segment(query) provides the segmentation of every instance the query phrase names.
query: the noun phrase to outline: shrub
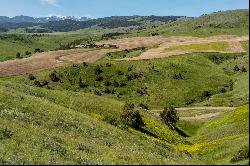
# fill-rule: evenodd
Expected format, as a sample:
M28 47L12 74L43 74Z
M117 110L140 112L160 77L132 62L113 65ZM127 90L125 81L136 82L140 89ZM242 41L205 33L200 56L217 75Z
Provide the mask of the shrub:
M16 53L16 58L21 58L21 53L19 52Z
M137 89L137 93L139 93L141 95L147 94L146 89L144 88L140 88L142 89Z
M102 94L99 90L95 90L94 93L95 95L102 96Z
M234 84L233 80L230 80L229 87L231 92L233 90L233 86Z
M241 68L241 72L247 72L247 70L244 66Z
M241 161L246 159L249 158L249 147L248 146L244 146L242 147L241 147L239 151L231 158L230 162L232 163Z
M53 71L49 76L52 81L54 82L58 82L60 80L59 75L56 71Z
M123 81L119 82L118 85L119 87L123 87L127 85L128 84Z
M179 118L177 114L177 111L173 108L175 107L170 106L169 107L165 107L163 111L163 112L160 113L160 116L163 122L167 125L172 129L175 129L176 125L177 121L178 123Z
M119 87L119 83L117 81L113 81L112 85L116 87Z
M98 75L103 72L101 67L98 65L95 70L95 74Z
M225 93L226 91L227 90L223 87L221 87L219 91L221 92L219 93Z
M178 74L174 74L173 79L178 79L176 80L183 79L182 74L180 73Z
M40 81L36 80L35 82L34 80L34 85L38 87L42 87L42 83L41 85Z
M118 75L124 75L124 72L120 70L117 71Z
M25 55L31 55L31 52L27 51L26 50Z
M82 81L79 82L79 87L81 88L85 88L89 86L88 85Z
M128 71L132 71L133 70L133 66L129 66L131 67L128 67Z
M209 91L203 91L202 94L202 96L208 98L212 96L212 93Z
M85 67L89 65L85 62L83 62L83 66L85 66Z
M40 52L45 52L39 48L36 48L34 51L35 53Z
M230 56L218 55L210 55L208 56L209 60L210 60L214 63L216 64L220 64L224 61L230 58L228 57Z
M45 86L49 84L49 81L45 80L44 79L41 83L41 86Z
M235 65L234 70L235 72L240 71L240 67L239 69L238 65Z
M128 103L127 102L124 106L123 111L120 116L121 118L122 123L125 128L131 127L137 130L139 130L146 124L143 121L142 117L139 112L138 110L134 111L134 104Z
M140 74L138 73L132 72L134 73L127 74L127 80L130 81L135 79L139 79L142 75L140 72Z
M35 80L36 78L33 74L29 74L28 78L30 79L28 80Z
M110 116L106 116L104 117L104 121L105 121L112 125L117 126L118 122L117 121L117 116L113 115L108 115Z
M105 88L104 93L109 94L111 93L111 90L109 88Z
M110 63L106 63L106 67L111 67L113 65Z
M109 81L107 79L104 83L105 86L109 86L113 84Z

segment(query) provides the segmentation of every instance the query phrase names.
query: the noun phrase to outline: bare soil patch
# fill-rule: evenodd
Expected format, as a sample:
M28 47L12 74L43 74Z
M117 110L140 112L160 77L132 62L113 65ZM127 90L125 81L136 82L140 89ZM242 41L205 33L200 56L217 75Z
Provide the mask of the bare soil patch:
M68 62L78 63L87 62L93 63L99 59L105 56L108 52L112 52L121 50L126 49L136 48L144 46L145 47L154 45L159 44L159 47L150 49L142 54L138 57L119 59L120 60L138 60L160 58L176 55L195 52L203 52L203 51L194 50L184 51L177 50L169 52L165 52L164 50L169 47L174 46L192 44L207 43L211 42L224 41L228 41L230 46L226 52L245 52L240 43L238 42L249 40L249 36L242 36L225 35L221 36L215 36L204 38L195 37L187 36L175 36L166 38L161 36L143 37L137 37L127 38L115 40L110 40L97 42L96 44L107 44L118 45L120 49L78 49L68 50L54 51L43 53L39 53L32 56L28 58L22 59L11 60L3 62L0 62L0 76L16 75L18 74L29 73L40 70L55 67L62 66ZM211 52L215 52L212 50L204 50L204 52Z

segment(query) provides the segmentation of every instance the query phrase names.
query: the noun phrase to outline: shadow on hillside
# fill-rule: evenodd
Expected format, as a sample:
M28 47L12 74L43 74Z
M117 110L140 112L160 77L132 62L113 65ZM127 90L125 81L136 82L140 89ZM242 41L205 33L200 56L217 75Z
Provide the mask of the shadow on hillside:
M175 129L178 133L179 134L184 137L191 137L183 131L176 127Z
M140 131L145 134L149 135L155 138L158 138L158 136L145 129L141 128Z

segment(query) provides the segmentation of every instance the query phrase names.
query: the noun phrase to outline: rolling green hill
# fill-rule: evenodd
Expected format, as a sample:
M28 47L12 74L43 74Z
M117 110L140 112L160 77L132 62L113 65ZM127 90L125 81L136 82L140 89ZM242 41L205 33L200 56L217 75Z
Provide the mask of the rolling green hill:
M155 27L148 28L144 30L134 31L126 36L149 36L153 34L168 36L178 36L183 35L200 36L202 37L216 35L223 35L227 34L234 35L245 35L249 33L248 29L249 27L249 9L240 9L242 10L237 10L217 12L210 14L203 15L199 17L191 19L182 19L172 22L168 24Z
M123 103L114 100L83 93L76 93L65 91L54 91L31 87L24 84L10 82L9 79L3 79L0 84L0 98L1 102L0 109L1 113L0 128L1 149L0 156L0 164L73 164L94 163L98 164L102 163L107 164L159 164L161 163L170 164L199 163L197 159L190 158L187 154L176 149L173 145L179 143L186 143L183 137L179 136L176 132L171 130L147 112L142 112L146 125L144 129L154 137L132 129L124 130L109 124L106 119L115 118L120 111Z
M22 57L27 57L25 53L28 51L32 53L33 54L35 49L39 48L40 49L44 51L48 51L53 50L60 48L61 45L66 45L73 42L73 41L81 39L84 40L88 40L92 38L100 37L99 33L91 30L86 29L84 30L78 31L65 33L37 34L0 34L0 61L5 61L11 59L15 59L17 54L15 53L20 52Z
M25 82L32 86L40 86L46 89L57 90L68 90L72 91L90 93L101 96L109 97L117 100L133 102L137 105L143 104L152 109L162 108L169 103L171 103L178 107L183 106L191 106L207 100L216 95L236 94L238 90L235 89L234 79L241 75L242 77L246 78L248 72L237 71L237 75L232 68L228 68L229 71L235 74L231 75L225 72L223 64L230 62L236 63L242 59L248 60L247 54L231 54L209 53L196 53L176 56L167 58L144 61L110 61L105 57L95 64L86 64L70 65L62 68L46 70L46 71L35 74L36 80L29 80L27 76L20 79L20 82ZM241 92L245 95L239 102L237 98L231 98L233 106L239 106L248 102L247 94ZM52 81L50 75L55 71L59 81ZM209 105L218 105L212 103ZM115 56L116 52L111 55ZM116 53L120 56L120 52ZM242 65L246 67L246 64Z
M5 77L0 76L0 165L34 164L97 165L133 164L162 165L188 165L249 164L249 40L241 43L246 50L246 53L228 53L204 52L179 55L159 59L127 61L121 59L127 57L136 57L149 48L143 47L109 53L101 59L94 63L68 63L64 66L31 73ZM86 40L106 38L120 38L130 36L136 36L161 35L165 36L180 35L205 36L216 35L248 35L249 20L249 10L235 10L231 11L219 12L192 19L184 19L162 25L158 24L153 27L144 27L138 30L105 29L97 28L64 33L33 34L13 33L0 34L0 61L16 58L16 52L22 52L29 51L33 53L36 48L46 51L53 50L79 39ZM179 119L176 128L169 128L156 113L170 105L177 107L192 107L225 106L237 107L230 110L226 110L209 118L190 120ZM187 45L185 49L195 47L222 50L228 45L216 42L205 45ZM197 112L202 115L209 113L199 109L194 111L186 111L179 115L196 117ZM139 21L148 21L151 17L139 18ZM132 123L139 120L141 122L139 128ZM131 112L126 109L133 106L127 103L135 104L135 108L129 108ZM165 19L157 16L158 21Z

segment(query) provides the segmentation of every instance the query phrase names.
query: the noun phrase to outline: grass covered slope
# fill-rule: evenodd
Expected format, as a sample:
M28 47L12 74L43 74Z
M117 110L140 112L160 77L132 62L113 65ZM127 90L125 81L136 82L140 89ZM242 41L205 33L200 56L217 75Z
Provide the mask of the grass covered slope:
M143 113L146 125L144 128L158 137L155 137L132 130L123 130L102 120L103 116L111 116L111 113L115 116L115 111L119 112L121 108L122 103L101 97L85 94L80 94L63 91L54 91L30 87L23 84L15 84L6 80L0 82L0 101L1 99L0 110L1 114L0 119L0 137L1 141L0 150L0 164L94 164L157 164L171 164L200 163L200 161L191 158L183 152L177 150L170 144L185 143L184 139L176 133L170 130L160 122L146 113ZM105 113L106 109L111 110ZM171 133L173 135L170 140Z
M145 61L108 61L104 59L95 64L84 64L74 65L63 68L58 68L55 73L59 80L55 81L51 80L50 76L53 72L53 70L49 70L35 74L36 80L29 80L26 76L19 81L35 86L42 86L43 88L61 90L67 90L85 92L108 97L122 101L129 101L135 103L136 105L145 104L154 109L163 108L167 103L171 103L177 106L184 106L200 102L208 99L213 95L231 91L230 89L231 79L230 75L226 74L223 69L219 64L225 61L236 58L238 59L246 54L231 54L209 53L197 53L193 54L175 56L168 58Z
M80 31L64 33L39 34L0 34L0 61L5 61L11 59L15 59L17 54L15 53L20 52L22 57L23 57L27 56L25 55L26 51L28 51L34 54L34 50L38 48L44 51L47 51L57 49L62 45L66 45L78 39L83 39L87 40L96 35L97 35L97 32L94 32L90 30L82 30Z
M193 124L193 128L190 134L193 138L191 143L176 132L171 130L165 125L145 110L140 110L146 124L143 128L146 132L138 131L130 128L127 130L121 129L115 125L111 125L109 120L113 118L118 119L123 103L118 101L100 96L78 92L51 90L29 86L22 83L15 82L12 78L2 78L0 82L0 137L1 143L0 160L1 164L220 164L230 163L231 158L238 161L238 151L246 146L248 142L248 106L244 106L232 111L224 113L208 120L197 125ZM247 163L244 159L242 163Z
M249 46L249 42L250 41L242 42L243 46L247 52L247 54L243 56L236 59L232 59L224 62L218 65L224 70L224 72L232 78L232 91L226 92L219 94L213 96L208 100L197 105L203 105L224 106L233 106L235 105L240 106L240 105L248 103L249 97Z
M164 25L151 28L147 28L141 31L135 31L132 33L130 33L130 36L135 36L137 35L142 36L156 34L167 36L178 36L183 35L200 36L202 37L216 35L226 35L224 34L233 35L246 35L250 32L248 31L249 25L249 9L241 9L239 10L233 10L211 13L213 14L206 14L196 18L192 19L180 19L174 22Z
M195 156L199 156L204 162L206 161L209 165L214 163L219 164L232 164L236 163L241 164L248 164L249 160L249 123L248 125L249 119L249 105L244 105L234 110L223 113L215 117L209 119L203 123L202 127L199 128L193 139L194 144L190 146L180 146L180 149L185 149Z

